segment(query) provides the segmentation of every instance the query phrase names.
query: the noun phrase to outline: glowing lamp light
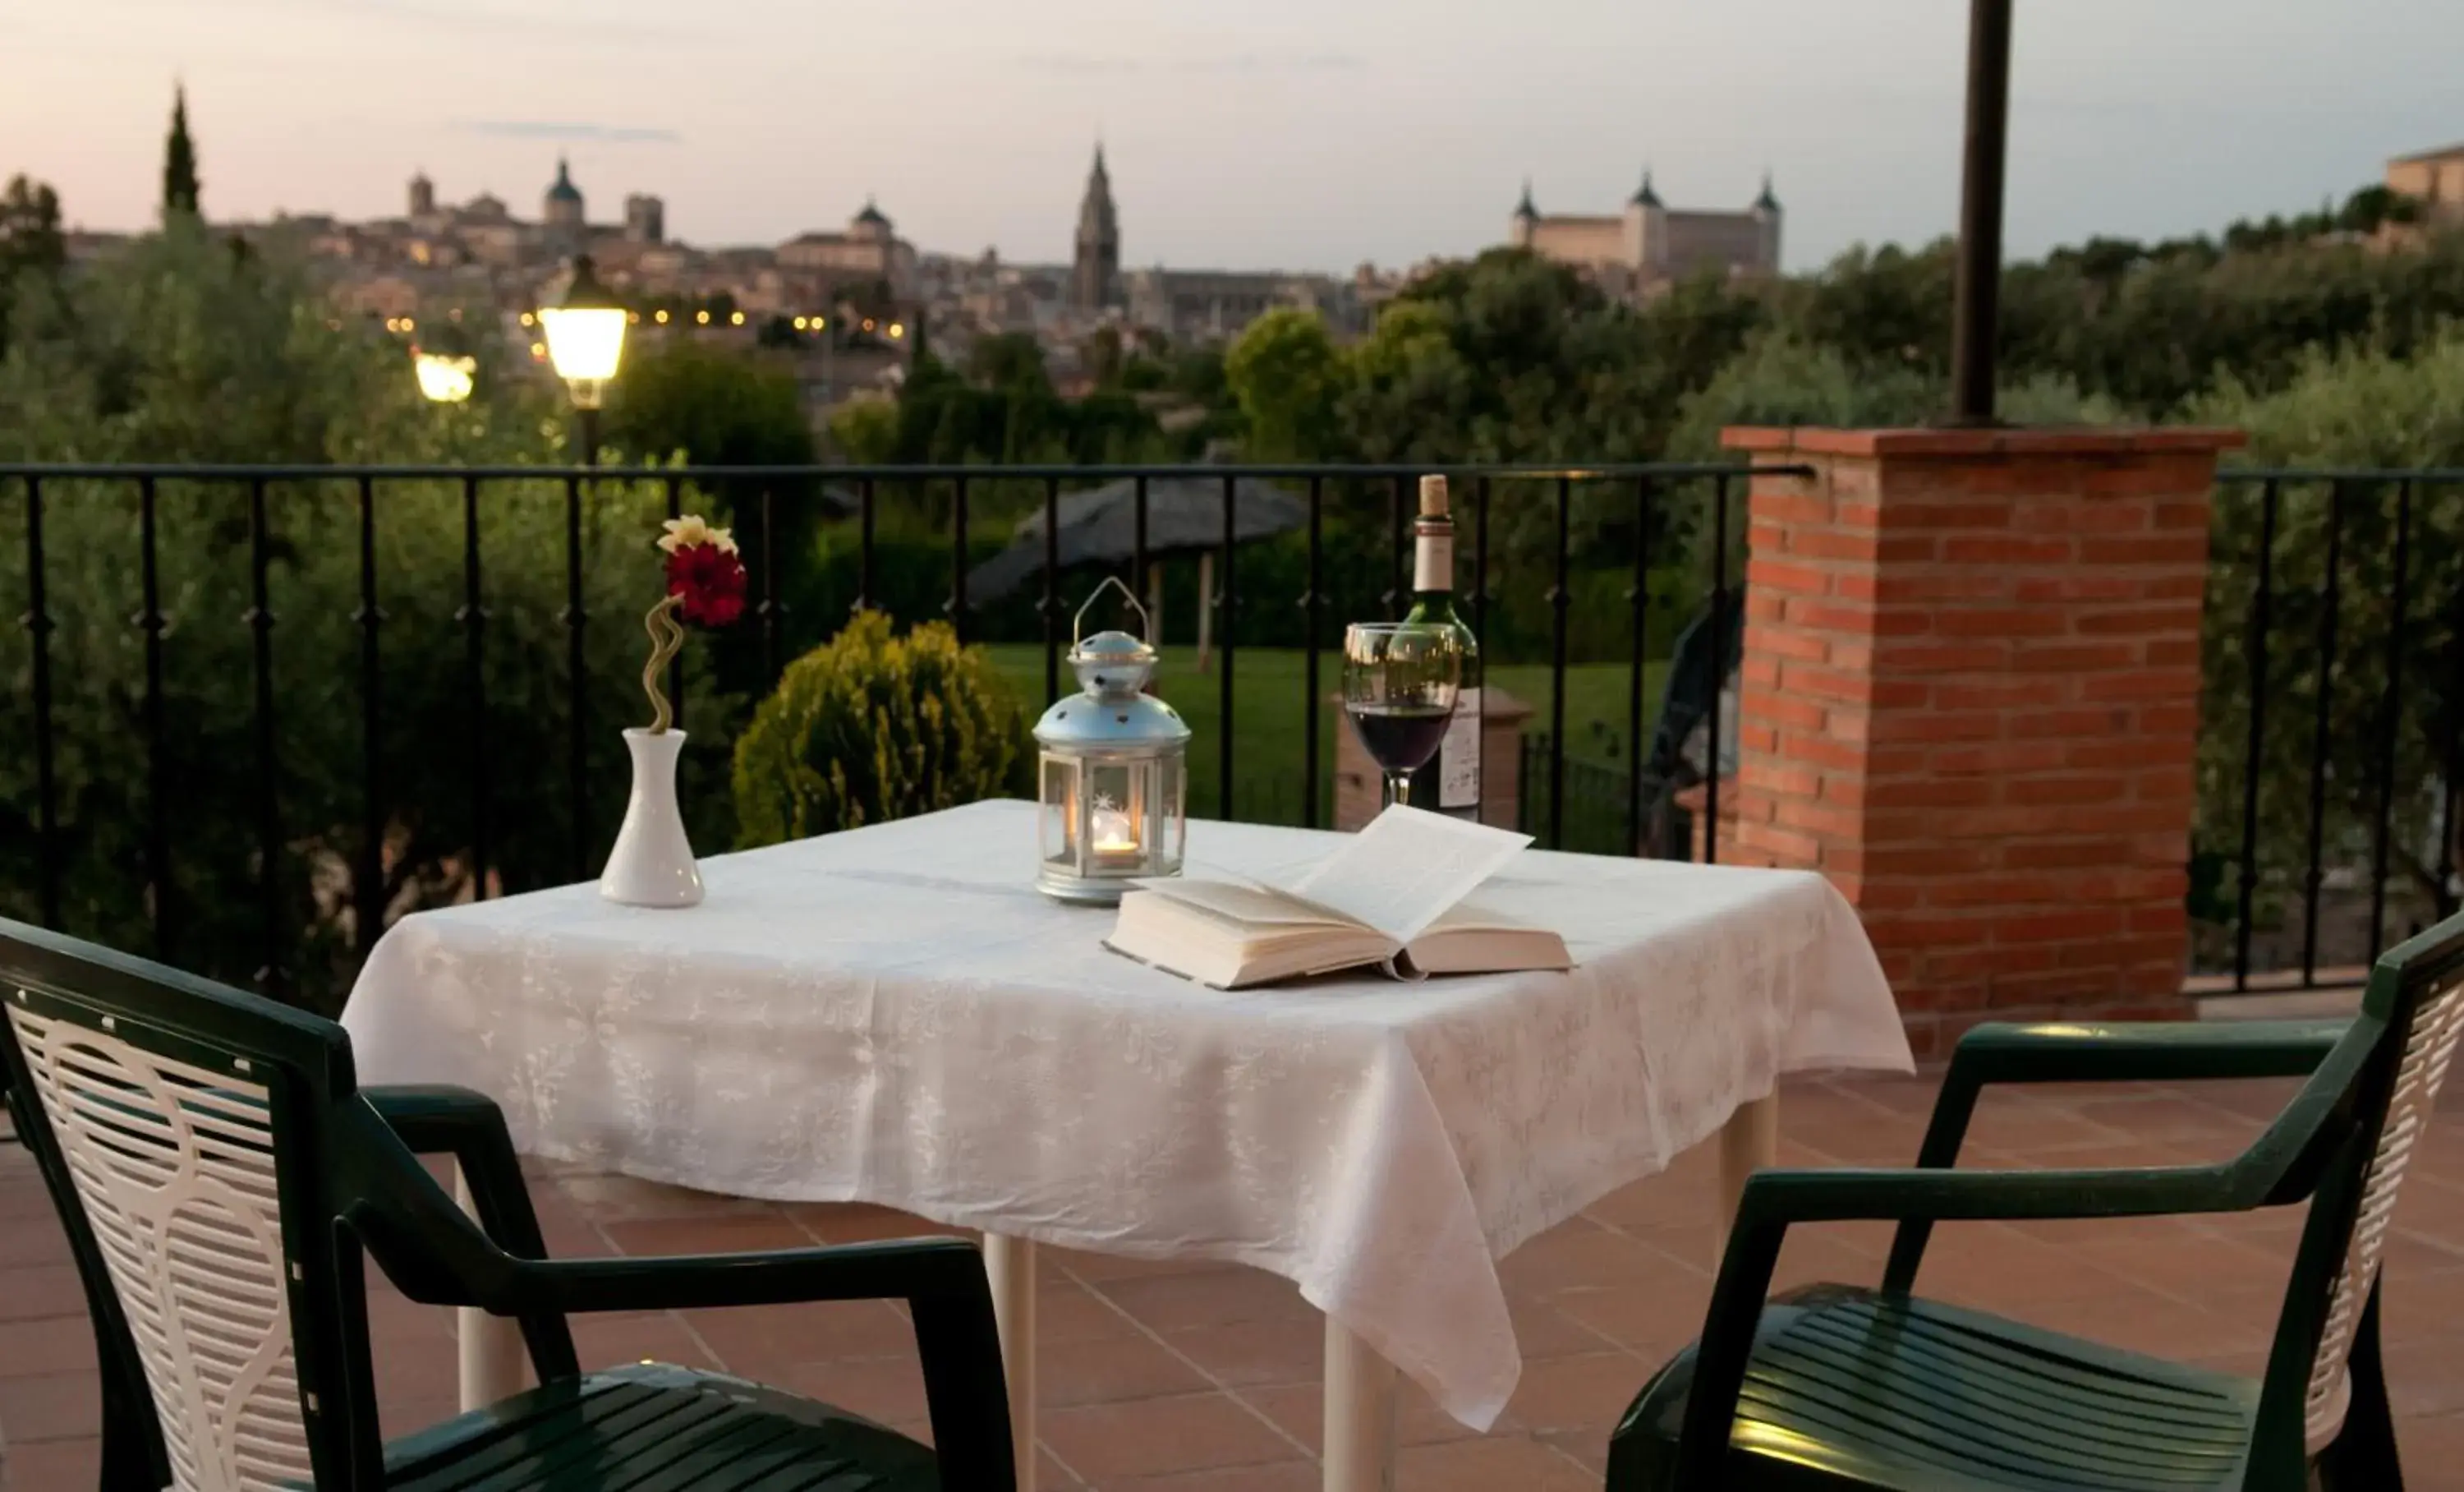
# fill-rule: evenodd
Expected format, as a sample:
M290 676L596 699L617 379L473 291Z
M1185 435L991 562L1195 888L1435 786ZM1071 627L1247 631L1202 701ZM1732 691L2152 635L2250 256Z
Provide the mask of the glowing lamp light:
M695 313L696 324L708 324L710 320L710 313L706 310L702 310Z
M1085 636L1075 625L1068 659L1082 690L1056 701L1034 727L1038 744L1039 889L1063 902L1115 902L1133 880L1179 874L1185 843L1186 750L1192 732L1171 706L1145 690L1156 667L1156 650L1138 636L1113 630ZM1145 623L1145 611L1117 577L1110 577L1095 594L1116 587Z
M745 323L745 315L740 311L731 312L730 324L741 326Z
M670 313L664 309L659 309L654 314L654 321L659 324L666 324L670 319Z
M904 323L892 323L889 328L889 336L894 340L902 339L905 332Z
M560 304L539 311L548 356L558 375L567 383L578 409L597 409L602 401L605 383L617 375L628 319L623 305L596 278L588 255L576 256L572 279Z
M536 323L536 318L533 313L526 311L520 314L519 322L522 326L527 327L533 326Z
M795 329L801 331L806 329L808 323L808 319L802 316L793 318L792 324Z
M475 359L466 356L457 357L414 348L412 355L414 371L420 391L429 401L439 403L459 403L467 401L474 390Z

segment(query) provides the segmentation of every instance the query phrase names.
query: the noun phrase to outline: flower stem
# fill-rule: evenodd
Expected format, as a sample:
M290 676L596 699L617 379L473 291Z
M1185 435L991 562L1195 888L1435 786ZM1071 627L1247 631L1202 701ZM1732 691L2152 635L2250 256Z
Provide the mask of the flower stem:
M671 707L662 688L662 676L667 666L680 650L685 638L685 631L673 615L684 598L671 592L647 612L645 625L653 646L642 677L645 689L654 707L654 718L649 732L654 735L666 733L673 717Z

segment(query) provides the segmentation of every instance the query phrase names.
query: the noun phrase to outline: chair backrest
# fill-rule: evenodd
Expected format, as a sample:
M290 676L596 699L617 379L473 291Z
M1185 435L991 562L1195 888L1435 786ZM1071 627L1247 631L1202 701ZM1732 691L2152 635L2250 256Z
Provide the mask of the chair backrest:
M2297 1256L2262 1405L2262 1421L2280 1416L2288 1443L2296 1417L2303 1445L2312 1454L2338 1436L2350 1400L2349 1362L2381 1269L2403 1181L2464 1036L2464 917L2453 918L2387 952L2373 971L2362 1009L2339 1052L2366 1053L2365 1060L2325 1063L2302 1096L2333 1118L2319 1133L2336 1146L2320 1174Z
M292 1483L350 1484L352 1410L366 1402L364 1309L356 1255L339 1258L317 1132L332 1102L354 1091L347 1043L339 1027L260 998L14 924L0 921L0 1072L14 1093L18 1124L54 1193L94 1307L107 1387L119 1387L124 1423L105 1423L106 1436L155 1436L156 1481L182 1492L257 1492Z

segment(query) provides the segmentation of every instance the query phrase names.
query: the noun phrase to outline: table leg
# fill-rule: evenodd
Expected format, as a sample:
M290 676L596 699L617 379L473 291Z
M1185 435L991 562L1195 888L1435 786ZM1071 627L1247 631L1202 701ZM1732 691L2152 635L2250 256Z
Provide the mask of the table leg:
M1714 1236L1714 1268L1722 1255L1748 1178L1756 1169L1773 1167L1777 1162L1779 1095L1774 1092L1738 1106L1727 1122L1720 1135L1720 1188Z
M1036 1312L1038 1291L1035 1244L1029 1239L988 1234L983 1238L986 1269L1000 1335L1013 1436L1017 1492L1034 1492L1037 1472Z
M471 1307L456 1307L460 1405L465 1412L496 1403L523 1391L527 1374L525 1347L517 1320ZM457 1165L454 1171L455 1196L463 1210L476 1218L477 1213L466 1179Z
M1393 1492L1396 1477L1397 1375L1394 1367L1331 1315L1326 1321L1323 1492Z

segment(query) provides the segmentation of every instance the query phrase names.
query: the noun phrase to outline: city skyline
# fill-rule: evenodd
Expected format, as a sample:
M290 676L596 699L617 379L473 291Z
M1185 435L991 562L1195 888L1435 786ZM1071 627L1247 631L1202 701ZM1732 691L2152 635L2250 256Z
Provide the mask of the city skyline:
M1648 167L1670 198L1743 209L1770 168L1791 216L1785 267L1809 270L1856 241L1920 243L1952 227L1966 8L1949 0L1880 0L1847 15L1807 0L1742 0L1719 9L1551 0L1443 27L1405 25L1400 0L1364 0L1339 14L1275 0L1249 9L1239 33L1203 30L1193 8L1050 0L1025 16L980 0L954 0L931 20L894 13L812 18L763 0L709 0L689 31L645 0L227 0L208 14L170 0L98 0L84 8L0 17L0 40L26 61L25 83L0 98L1 167L55 184L72 223L121 231L151 221L173 78L186 79L209 217L262 218L279 210L359 219L399 214L405 182L423 169L447 200L534 201L562 152L603 218L630 191L661 195L673 235L697 244L772 243L845 218L869 195L926 251L1066 263L1089 151L1104 141L1121 214L1123 264L1332 271L1466 254L1497 244L1527 175L1542 212L1610 211ZM2019 11L2014 79L2009 246L2021 256L2099 234L2157 237L2308 207L2377 179L2386 157L2464 136L2436 61L2464 41L2464 17L2414 0L2381 0L2353 13L2285 0L2173 0L2165 7L2069 0Z

